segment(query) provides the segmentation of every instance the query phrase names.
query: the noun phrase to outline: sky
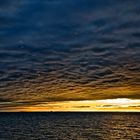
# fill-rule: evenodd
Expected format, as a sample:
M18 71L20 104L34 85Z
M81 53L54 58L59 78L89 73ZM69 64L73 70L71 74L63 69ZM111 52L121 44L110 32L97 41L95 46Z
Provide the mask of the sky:
M7 111L140 111L140 26L140 0L135 0L70 0L6 0L0 3L0 112Z

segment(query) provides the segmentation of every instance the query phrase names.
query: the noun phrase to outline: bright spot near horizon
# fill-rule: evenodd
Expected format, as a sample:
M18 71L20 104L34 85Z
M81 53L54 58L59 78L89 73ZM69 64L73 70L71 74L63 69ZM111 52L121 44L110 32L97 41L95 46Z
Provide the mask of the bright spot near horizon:
M129 104L140 103L140 100L133 99L123 98L119 98L115 99L111 99L101 100L97 100L97 102L100 102L110 104L115 104L120 105Z

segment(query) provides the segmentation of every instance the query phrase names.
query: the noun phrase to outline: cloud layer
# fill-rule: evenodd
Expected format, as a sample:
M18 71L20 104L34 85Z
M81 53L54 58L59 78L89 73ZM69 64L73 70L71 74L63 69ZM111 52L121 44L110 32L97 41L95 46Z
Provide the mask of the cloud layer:
M140 99L140 39L140 3L138 0L114 1L109 0L105 1L101 0L96 1L88 0L73 0L69 1L61 0L44 1L36 0L13 1L5 0L6 1L0 4L0 102L1 106L12 106L22 104L22 105L41 104L41 102L46 102L80 100L95 100L117 98L125 98Z

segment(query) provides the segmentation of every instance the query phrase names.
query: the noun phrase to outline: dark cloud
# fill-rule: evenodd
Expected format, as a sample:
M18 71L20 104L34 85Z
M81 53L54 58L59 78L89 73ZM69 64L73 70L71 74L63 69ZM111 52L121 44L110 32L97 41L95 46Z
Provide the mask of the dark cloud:
M104 105L96 105L97 108L117 108L121 106L117 105L107 104L102 104Z
M90 108L90 106L72 106L75 108Z
M128 107L132 107L133 109L133 107L136 108L140 108L140 105L133 105Z
M140 32L140 6L140 2L138 0L130 1L113 1L109 0L105 1L101 0L97 1L87 0L75 0L67 1L63 0L43 1L37 0L11 1L7 0L0 4L0 98L1 96L0 102L9 101L19 105L17 102L23 101L22 105L34 102L36 105L43 101L43 102L72 100L83 100L115 98L129 98L140 99L140 46L140 42L139 38ZM121 92L125 90L127 92Z

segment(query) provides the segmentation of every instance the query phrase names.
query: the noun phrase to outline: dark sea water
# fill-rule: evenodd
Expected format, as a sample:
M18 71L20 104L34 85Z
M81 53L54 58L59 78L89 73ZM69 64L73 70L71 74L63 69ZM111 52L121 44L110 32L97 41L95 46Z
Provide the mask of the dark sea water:
M51 112L53 113L0 113L0 140L54 140L139 140L140 138L140 113L55 113Z

